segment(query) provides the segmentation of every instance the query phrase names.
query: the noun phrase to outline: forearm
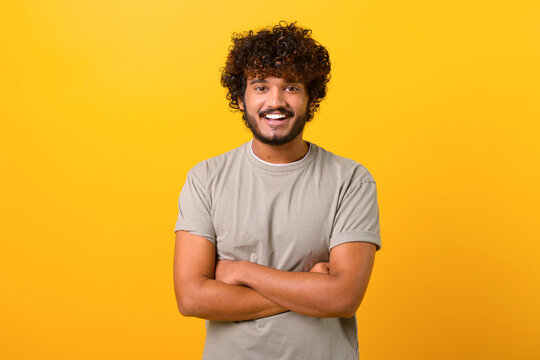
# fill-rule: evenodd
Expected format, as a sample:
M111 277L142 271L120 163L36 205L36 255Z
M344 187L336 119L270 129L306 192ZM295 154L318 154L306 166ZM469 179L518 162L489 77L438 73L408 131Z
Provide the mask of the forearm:
M254 263L242 261L239 265L241 270L235 274L239 283L250 287L265 297L287 309L304 315L316 317L352 317L359 305L358 299L349 295L355 292L339 275L310 272L292 272L275 269Z
M273 315L287 311L287 309L266 298L251 288L244 286L226 284L220 281L212 279L201 279L192 285L183 297L182 315L190 316L217 321L237 321L254 319Z

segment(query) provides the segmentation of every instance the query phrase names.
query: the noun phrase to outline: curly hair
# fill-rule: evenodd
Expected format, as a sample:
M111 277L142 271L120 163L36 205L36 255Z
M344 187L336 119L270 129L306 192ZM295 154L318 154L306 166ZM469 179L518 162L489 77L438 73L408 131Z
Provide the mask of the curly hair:
M296 26L296 22L289 23L281 21L271 29L262 29L255 33L251 30L242 34L233 34L225 66L221 70L221 86L228 88L227 98L231 109L239 110L238 98L244 98L246 87L246 81L248 77L255 77L262 79L268 76L276 76L292 82L300 82L307 88L309 107L313 112L319 108L319 104L326 95L327 85L330 79L330 72L331 66L328 51L319 43L311 38L311 30ZM313 117L312 111L308 111L308 122Z

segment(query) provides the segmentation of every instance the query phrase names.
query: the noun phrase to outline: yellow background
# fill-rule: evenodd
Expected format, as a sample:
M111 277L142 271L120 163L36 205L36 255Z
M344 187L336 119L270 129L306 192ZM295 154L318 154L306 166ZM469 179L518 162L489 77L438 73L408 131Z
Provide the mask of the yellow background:
M293 20L313 30L313 37L329 49L333 69L328 94L313 122L307 125L305 138L337 154L357 160L369 169L378 185L382 244L365 298L358 312L360 359L540 359L540 271L539 267L540 163L540 3L536 1L341 1L233 2L211 1L50 1L5 1L0 9L0 73L1 234L0 359L200 359L204 338L204 320L180 316L174 299L172 268L177 199L188 169L200 161L234 148L251 138L238 113L230 112L219 79L232 33Z

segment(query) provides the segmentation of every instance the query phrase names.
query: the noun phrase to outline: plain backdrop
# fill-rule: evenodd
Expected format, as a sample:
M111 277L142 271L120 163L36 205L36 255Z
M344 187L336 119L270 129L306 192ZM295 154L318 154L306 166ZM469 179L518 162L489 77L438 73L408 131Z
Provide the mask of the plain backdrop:
M332 152L355 160L369 169L377 182L382 244L364 300L357 314L361 360L540 359L540 308L539 228L540 202L540 107L540 3L536 1L339 1L239 2L168 0L8 1L0 6L0 207L0 358L5 359L142 359L200 359L204 341L204 320L180 316L175 303L172 273L175 223L178 197L188 170L198 162L232 149L251 139L238 112L230 111L219 78L233 33L273 25L282 19L311 29L314 38L328 48L333 65L327 97L303 137Z

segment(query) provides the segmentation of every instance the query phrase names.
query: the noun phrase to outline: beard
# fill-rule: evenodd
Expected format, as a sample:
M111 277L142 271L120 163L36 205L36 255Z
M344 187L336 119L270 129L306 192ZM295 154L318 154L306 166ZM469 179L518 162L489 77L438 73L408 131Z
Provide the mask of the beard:
M275 135L275 134L271 137L267 137L262 134L259 130L257 121L254 117L250 115L244 110L242 117L247 128L249 128L255 138L259 141L265 144L270 145L282 145L287 143L291 141L299 135L303 130L305 126L306 122L308 122L310 118L309 113L305 113L297 118L290 131L286 134L282 136Z

